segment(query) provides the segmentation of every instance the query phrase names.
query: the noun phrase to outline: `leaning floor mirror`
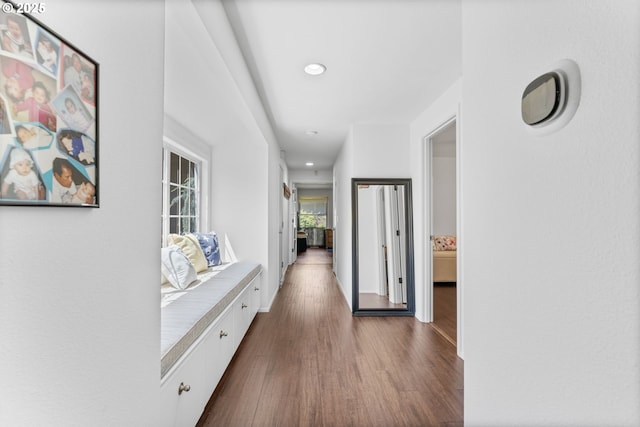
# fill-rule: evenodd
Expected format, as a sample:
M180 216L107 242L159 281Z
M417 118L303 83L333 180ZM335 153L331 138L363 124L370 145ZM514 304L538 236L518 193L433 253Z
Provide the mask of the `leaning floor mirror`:
M352 178L352 185L352 261L353 287L352 310L354 316L413 316L415 312L413 240L412 217L411 179Z

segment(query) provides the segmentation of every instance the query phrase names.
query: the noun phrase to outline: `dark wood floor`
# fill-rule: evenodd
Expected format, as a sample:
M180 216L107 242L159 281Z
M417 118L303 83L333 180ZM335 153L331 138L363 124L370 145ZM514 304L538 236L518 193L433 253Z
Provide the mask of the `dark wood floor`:
M456 355L456 348L431 326L410 317L353 317L332 272L330 264L296 263L290 267L270 312L258 314L211 399L198 425L202 427L296 426L461 426L463 417L463 362Z
M433 304L434 316L433 326L435 327L455 344L457 341L457 317L456 294L456 283L435 283L433 291L434 305Z
M298 254L296 261L296 265L307 264L333 264L332 252L326 249L322 248L308 248L308 249Z
M398 303L391 303L387 296L383 296L373 293L364 293L360 292L359 295L359 308L369 309L370 308L381 308L402 309L406 309L406 304Z

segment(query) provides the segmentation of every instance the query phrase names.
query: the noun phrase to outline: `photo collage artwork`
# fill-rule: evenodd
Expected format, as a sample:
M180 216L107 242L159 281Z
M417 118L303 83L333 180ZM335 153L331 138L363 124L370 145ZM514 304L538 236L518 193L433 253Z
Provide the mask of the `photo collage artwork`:
M17 14L0 13L0 204L16 204L97 206L98 196L97 191L96 82L97 66L88 58L27 17Z

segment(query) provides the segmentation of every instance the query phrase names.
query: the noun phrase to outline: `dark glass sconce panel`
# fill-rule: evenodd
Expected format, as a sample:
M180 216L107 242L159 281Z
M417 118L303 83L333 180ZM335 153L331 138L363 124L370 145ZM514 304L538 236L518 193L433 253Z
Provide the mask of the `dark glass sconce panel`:
M522 96L522 118L525 123L529 125L534 125L542 123L551 118L555 115L560 107L562 96L561 78L557 73L551 72L543 75L537 78L527 86Z

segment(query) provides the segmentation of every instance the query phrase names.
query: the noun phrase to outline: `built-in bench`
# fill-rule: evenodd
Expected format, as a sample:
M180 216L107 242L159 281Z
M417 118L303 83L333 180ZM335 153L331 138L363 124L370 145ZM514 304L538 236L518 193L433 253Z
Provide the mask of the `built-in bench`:
M260 306L261 268L260 264L245 262L235 262L209 268L198 275L198 279L183 290L173 288L169 285L162 285L161 326L161 364L160 397L155 426L161 427L195 425L244 336L249 328Z
M237 262L211 268L198 276L198 281L185 290L178 290L167 285L163 289L163 298L161 310L161 377L164 377L185 352L231 303L240 293L260 272L261 267L258 263Z

